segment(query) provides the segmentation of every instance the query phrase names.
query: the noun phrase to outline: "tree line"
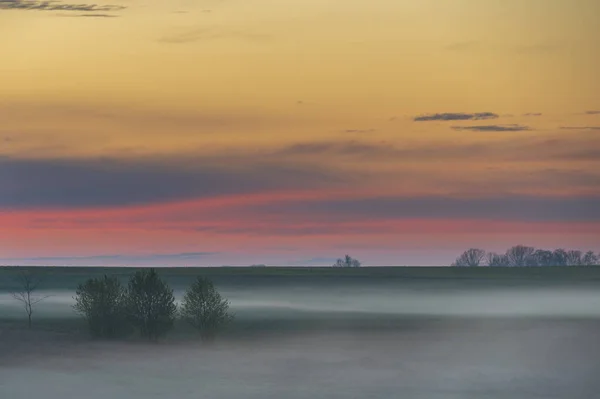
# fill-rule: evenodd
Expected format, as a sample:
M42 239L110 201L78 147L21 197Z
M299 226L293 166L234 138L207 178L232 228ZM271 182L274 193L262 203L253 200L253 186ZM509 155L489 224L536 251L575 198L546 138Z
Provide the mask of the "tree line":
M600 253L597 255L592 251L583 252L579 250L573 250L557 249L553 250L537 249L534 247L522 245L517 245L508 249L505 253L501 254L490 252L476 248L469 249L462 253L450 266L469 267L485 266L498 267L532 267L555 266L592 266L599 265Z
M140 337L153 340L165 336L174 326L175 321L179 318L194 327L202 340L213 340L220 329L232 320L233 316L229 311L229 301L222 297L209 279L198 277L186 290L180 305L176 303L173 291L164 279L159 277L154 268L136 271L130 278L127 286L123 286L117 277L105 275L97 278L91 278L78 285L75 293L73 310L84 318L93 337L102 338L111 338L124 337L137 333ZM37 297L34 292L39 281L31 273L23 272L20 277L21 289L12 295L24 304L28 317L28 324L31 328L31 318L33 311L33 306L46 297Z

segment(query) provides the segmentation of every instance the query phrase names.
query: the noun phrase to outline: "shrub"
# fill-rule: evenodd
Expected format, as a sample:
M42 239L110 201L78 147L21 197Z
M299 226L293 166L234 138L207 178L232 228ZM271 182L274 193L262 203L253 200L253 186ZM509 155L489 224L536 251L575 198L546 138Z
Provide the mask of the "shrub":
M135 273L130 279L128 286L126 298L127 314L132 325L138 329L141 336L145 338L156 339L166 334L173 326L177 311L173 290L169 287L167 283L158 276L154 269L148 270L141 270Z
M214 339L217 330L232 320L233 316L228 313L229 307L229 301L223 298L215 288L212 282L205 278L199 277L186 292L182 301L181 314L182 318L199 331L200 335L203 340L209 340Z
M89 279L84 283L78 285L76 292L74 310L81 315L87 320L91 335L96 337L111 338L125 332L127 327L124 306L125 292L117 278L105 276L102 278L93 278Z

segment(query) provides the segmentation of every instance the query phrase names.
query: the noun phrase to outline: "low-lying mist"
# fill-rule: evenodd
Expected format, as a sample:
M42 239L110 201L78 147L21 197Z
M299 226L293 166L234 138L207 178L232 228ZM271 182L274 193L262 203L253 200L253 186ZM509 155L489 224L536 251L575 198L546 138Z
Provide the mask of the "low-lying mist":
M219 284L219 291L231 301L231 309L236 317L231 326L213 343L203 343L180 322L166 339L153 343L138 340L100 341L89 339L83 322L72 310L74 292L69 289L40 290L39 295L51 295L34 309L32 330L27 329L24 310L6 291L0 293L0 398L21 399L29 398L144 399L152 398L205 399L395 398L406 399L532 399L536 398L595 399L600 391L600 291L591 286L515 286L480 288L473 284L456 282L443 287L425 284L384 285L367 283L363 284ZM180 300L184 290L176 285L175 295Z

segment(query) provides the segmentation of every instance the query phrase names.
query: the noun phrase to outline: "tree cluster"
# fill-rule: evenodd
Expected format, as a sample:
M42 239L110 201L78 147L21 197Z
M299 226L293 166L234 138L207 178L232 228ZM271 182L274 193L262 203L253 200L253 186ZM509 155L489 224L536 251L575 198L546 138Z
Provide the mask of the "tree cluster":
M600 254L596 255L593 251L584 252L577 250L573 250L557 249L553 250L537 249L533 247L521 245L517 245L510 248L503 254L491 252L487 252L481 249L473 248L469 249L461 254L452 264L452 266L467 267L485 266L498 267L532 267L555 266L594 266L599 264Z
M348 255L344 255L346 257L337 259L336 263L332 265L334 266L332 267L359 267L361 266L361 262L354 258Z
M127 287L123 287L116 277L105 276L101 278L91 278L77 287L74 310L86 319L91 334L96 337L111 338L124 335L135 329L142 338L155 339L165 336L173 327L178 316L197 329L203 340L214 338L218 329L234 318L229 312L229 302L221 296L209 280L200 277L187 289L179 310L175 300L173 291L165 281L159 277L154 269L137 271L129 280Z

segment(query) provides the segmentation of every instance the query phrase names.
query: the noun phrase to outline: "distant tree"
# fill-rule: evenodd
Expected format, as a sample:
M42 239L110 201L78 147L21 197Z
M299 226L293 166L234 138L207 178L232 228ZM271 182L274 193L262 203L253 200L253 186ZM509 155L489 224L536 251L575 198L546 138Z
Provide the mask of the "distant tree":
M206 278L198 277L192 285L186 292L183 299L181 307L181 317L199 331L202 340L213 340L218 330L233 319L232 315L228 313L229 307L229 301L223 298L215 288L212 282Z
M535 253L535 248L521 245L517 245L507 250L506 255L508 259L510 266L517 267L521 267L526 266L530 261L530 257Z
M471 248L461 254L455 261L451 266L470 267L475 267L480 266L486 255L485 251L481 249Z
M567 250L566 262L567 266L581 266L583 263L583 254L581 251L577 250L569 250L568 252Z
M348 255L345 255L344 259L341 258L337 260L333 267L359 267L361 266L361 262L356 259L353 258Z
M592 266L597 265L599 261L599 256L595 255L593 251L588 251L583 255L582 264L582 265L587 266Z
M491 267L504 267L509 266L509 261L506 255L505 254L489 253L488 253L486 257L486 264Z
M173 291L164 280L159 277L154 269L137 271L130 279L126 295L126 304L127 314L131 322L139 331L141 336L150 339L156 339L166 334L173 326L177 311Z
M554 266L567 266L568 258L568 252L563 249L557 249L553 251L552 264Z
M540 249L536 250L530 258L529 266L551 266L553 259L553 255L552 251Z
M32 315L34 310L34 306L50 296L38 296L34 293L37 289L41 281L39 276L30 271L26 270L18 273L16 280L19 285L19 289L11 293L12 297L23 304L25 310L28 318L28 327L31 328L32 324Z
M96 337L108 338L112 338L126 331L125 296L125 291L119 281L116 277L109 277L105 275L103 278L90 278L84 283L78 285L76 292L74 310L86 319L91 334Z

